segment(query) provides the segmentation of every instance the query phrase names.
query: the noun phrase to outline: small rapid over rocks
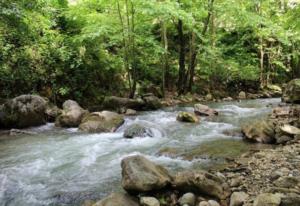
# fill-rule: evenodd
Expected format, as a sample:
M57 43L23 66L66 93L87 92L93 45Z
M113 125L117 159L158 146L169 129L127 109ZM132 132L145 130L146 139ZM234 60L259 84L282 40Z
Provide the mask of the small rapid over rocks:
M205 155L208 148L218 154L218 158L222 156L222 151L226 150L222 141L232 141L238 144L227 144L235 145L238 152L244 151L244 143L239 132L241 125L249 121L262 118L270 113L272 104L278 104L281 99L261 99L257 100L244 100L240 102L213 103L209 106L220 114L215 116L200 117L201 122L196 124L179 122L175 120L179 111L194 112L193 105L181 107L170 107L155 111L143 112L136 116L127 116L123 125L115 133L88 134L74 128L57 128L52 124L26 129L27 133L13 136L5 134L0 135L0 206L6 205L10 206L75 205L80 205L85 199L99 199L113 192L117 192L122 190L119 183L121 179L121 160L128 156L141 155L174 171L179 171L183 169L204 167L208 165L212 166L216 164L211 157L205 158L201 155L188 155L203 145L207 146L202 151ZM124 131L135 124L140 124L150 129L152 135L136 136L132 138L123 138ZM169 148L180 153L172 156L158 151Z

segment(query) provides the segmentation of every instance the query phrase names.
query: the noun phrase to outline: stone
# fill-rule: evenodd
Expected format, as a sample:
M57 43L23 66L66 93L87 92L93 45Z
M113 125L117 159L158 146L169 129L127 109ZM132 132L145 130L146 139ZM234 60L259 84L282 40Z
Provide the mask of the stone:
M213 116L218 115L218 112L217 111L213 109L208 107L207 105L199 104L195 104L194 106L194 110L195 114L204 116Z
M240 91L242 92L239 92L238 97L238 99L246 99L246 93L244 91Z
M156 198L152 197L142 197L141 196L140 201L141 206L160 206L160 203Z
M68 100L63 103L63 109L62 114L57 117L55 123L56 126L65 127L75 127L79 126L80 123L84 116L88 114L88 111L83 109L76 101L70 100Z
M209 200L209 202L208 200L209 206L220 206L220 205L217 201L213 200Z
M300 179L295 177L288 176L285 176L281 177L274 182L274 183L277 187L290 188L294 188L299 185L300 187Z
M281 202L280 206L299 206L300 204L300 195L295 193L290 193L283 195L281 198Z
M196 198L194 194L192 193L185 193L179 200L179 202L180 206L186 206L184 205L190 206L194 206L196 202Z
M220 199L225 199L228 195L223 186L225 184L222 179L217 176L214 175L204 171L184 171L176 174L173 181L173 187L181 191L190 192L194 192L198 194L201 194L206 195Z
M237 178L233 178L231 181L230 186L233 187L237 187L241 185L242 179L241 177L235 177Z
M199 204L199 206L210 206L210 204L206 201L201 201Z
M224 101L233 101L233 98L231 97L227 97L222 99Z
M113 194L94 204L93 206L139 206L138 202L135 198L130 196L126 194L117 193L113 193Z
M291 125L287 124L284 124L284 125L280 127L281 131L287 134L294 135L300 135L300 129Z
M130 126L124 131L123 137L127 138L142 137L154 137L154 135L151 129L151 128L144 126L140 124L134 124Z
M179 112L177 116L177 121L184 122L195 123L199 122L199 121L198 117L194 114L189 112Z
M280 206L281 200L281 196L278 194L265 193L258 195L255 200L253 206Z
M168 171L163 167L152 162L144 157L139 155L134 155L136 156L131 156L126 158L122 160L121 164L122 170L122 186L127 192L132 193L148 192L150 191L162 189L171 183L171 177Z
M132 116L137 115L137 111L132 109L128 109L125 111L125 115L130 116Z
M244 192L235 192L231 195L230 202L230 206L243 206L243 205L246 201L246 199L250 196Z
M113 96L108 96L110 97L105 97L105 98L102 105L103 109L116 110L118 111L119 110L122 108L138 110L138 111L143 110L143 109L145 106L145 102L141 99L135 99L125 98Z
M295 80L291 80L286 86L283 91L282 98L283 102L292 103L300 103L300 79L293 79Z
M205 100L208 101L212 101L213 99L213 98L212 94L208 94L205 96Z
M145 104L145 109L148 110L154 110L158 109L162 107L162 105L158 97L157 97L150 93L150 94L145 95L141 98L144 100Z
M42 125L46 123L46 117L45 112L47 104L47 101L43 98L37 95L22 95L15 98L6 101L2 107L1 105L0 118L0 128L19 128L17 129L23 128Z
M123 115L118 114L114 112L107 111L103 111L101 112L94 112L87 115L83 118L79 126L79 129L86 132L93 133L109 132L113 132L117 130L124 122L125 121Z
M62 110L55 105L48 103L45 111L46 117L48 122L55 122L56 118L60 115L62 114Z
M276 142L275 137L275 127L272 121L263 120L259 120L252 123L248 123L247 125L243 125L242 128L242 132L245 138L250 141L262 143L271 144Z

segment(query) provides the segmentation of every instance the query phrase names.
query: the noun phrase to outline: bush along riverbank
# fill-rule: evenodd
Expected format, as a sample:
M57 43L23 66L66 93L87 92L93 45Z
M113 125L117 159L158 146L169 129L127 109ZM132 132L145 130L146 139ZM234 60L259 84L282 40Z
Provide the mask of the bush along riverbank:
M287 86L284 92L283 102L279 106L274 108L272 112L267 119L250 123L242 127L242 132L246 141L277 145L275 148L258 150L248 152L235 159L224 169L217 171L190 170L174 173L141 156L131 156L123 159L121 164L122 170L122 186L126 193L114 193L107 197L97 202L86 201L83 205L104 206L176 206L178 205L183 206L300 206L300 128L300 106L293 104L300 102L300 95L298 95L298 87L293 80ZM300 80L296 80L297 84Z

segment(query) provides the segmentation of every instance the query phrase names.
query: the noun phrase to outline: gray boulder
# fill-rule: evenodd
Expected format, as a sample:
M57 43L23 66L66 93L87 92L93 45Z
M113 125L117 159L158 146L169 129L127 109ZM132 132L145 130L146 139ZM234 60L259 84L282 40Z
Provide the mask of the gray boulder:
M57 117L55 123L56 126L65 127L76 127L80 124L83 117L87 114L88 114L88 111L83 109L76 101L70 100L68 100L63 103L63 109L62 114Z
M148 110L155 110L161 108L162 106L161 102L158 97L157 97L150 93L151 94L147 94L142 97L143 101L144 99L145 105L145 109Z
M116 129L124 123L124 119L123 115L118 114L114 112L107 111L104 111L100 112L94 112L87 115L83 118L79 126L79 129L86 132L95 133L108 132L112 132L116 131Z
M180 206L194 206L196 202L196 196L192 193L185 193L179 200L179 202Z
M118 97L115 96L105 97L103 104L103 108L105 109L114 110L119 110L122 108L138 110L143 110L143 109L145 106L145 102L141 99L134 99Z
M258 195L255 200L253 204L253 206L279 206L281 202L281 196L278 194L264 193L259 195Z
M243 206L243 205L246 201L246 199L250 196L244 192L235 192L231 195L230 202L230 206Z
M179 173L175 175L173 183L174 188L182 191L191 192L191 191L196 193L213 197L220 199L224 199L229 195L227 189L226 183L220 178L219 177L204 171L185 171L183 172L179 172Z
M45 108L46 110L47 101L41 97L37 95L22 95L7 101L1 108L0 111L0 128L24 128L34 126L38 126L46 123Z
M152 131L151 132L151 128L144 126L140 124L134 124L132 125L125 130L123 136L126 138L143 137L154 137L154 135Z
M211 108L206 105L200 104L195 104L194 106L194 110L195 114L204 116L213 116L218 115L218 112L215 110Z
M242 128L242 132L245 138L250 141L256 142L269 144L274 143L276 142L275 137L275 127L272 121L268 121L263 120L259 121L256 121L252 123L248 123L247 125L243 125Z
M295 79L291 81L290 81L285 87L283 91L282 98L283 101L289 103L300 103L300 79Z
M122 186L127 192L134 193L147 192L164 188L171 183L171 177L166 169L161 166L154 163L150 161L144 157L139 155L134 155L136 156L131 156L126 158L122 160L121 164L122 170Z

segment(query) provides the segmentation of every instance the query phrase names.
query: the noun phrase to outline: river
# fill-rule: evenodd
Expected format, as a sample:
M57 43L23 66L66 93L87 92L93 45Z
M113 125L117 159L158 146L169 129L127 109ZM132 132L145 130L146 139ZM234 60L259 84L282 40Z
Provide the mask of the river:
M0 136L0 206L35 206L80 205L84 199L99 199L112 192L122 190L120 186L121 174L120 162L124 157L135 154L141 154L157 163L161 164L172 170L176 170L201 167L212 162L209 158L197 158L192 160L180 157L174 158L162 155L158 155L158 151L164 148L175 148L182 151L189 151L202 145L212 145L216 151L225 151L223 143L215 144L219 140L225 140L236 141L243 145L241 136L229 131L239 131L242 124L264 117L271 111L270 104L277 105L281 99L259 99L236 102L210 103L210 106L218 111L220 116L211 118L201 118L200 124L191 124L176 122L176 115L178 111L193 111L193 107L189 106L168 107L157 111L142 112L138 116L126 118L125 124L115 133L91 134L80 133L76 128L64 129L55 128L53 124L49 124L39 127L27 129L29 131L36 132L36 135ZM148 125L154 128L155 137L151 137L128 139L122 137L124 129L135 122ZM227 148L228 152L232 148Z

